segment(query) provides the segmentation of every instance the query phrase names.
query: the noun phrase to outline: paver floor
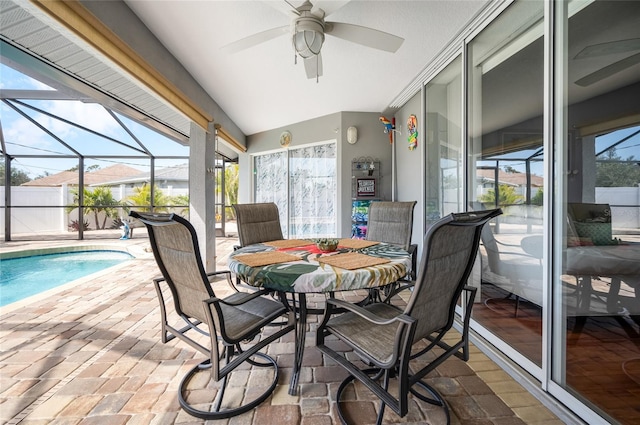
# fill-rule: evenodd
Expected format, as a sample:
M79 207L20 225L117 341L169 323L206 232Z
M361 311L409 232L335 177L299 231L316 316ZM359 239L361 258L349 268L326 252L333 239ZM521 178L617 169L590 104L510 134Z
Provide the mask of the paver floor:
M110 270L82 279L53 292L5 307L0 310L0 422L10 424L196 424L205 422L184 413L177 403L177 387L182 377L190 367L203 359L201 354L177 339L163 345L160 340L159 308L152 281L159 273L145 237L140 233L135 239L128 241L100 241L100 243L126 243L138 258ZM427 381L441 392L451 408L451 424L558 424L562 422L476 348L472 347L471 361L465 363L455 358L449 359L428 377ZM341 368L324 358L313 346L316 319L311 317L298 396L287 394L293 354L293 335L289 334L269 346L268 353L276 357L282 373L275 393L256 409L234 418L211 422L220 424L281 425L287 424L322 425L338 424L335 400L337 385L345 375ZM359 424L374 423L378 405L370 393L357 386L347 393L346 412ZM443 410L413 399L406 418L400 418L387 409L384 423L444 424ZM238 239L217 238L217 268L225 269L227 256ZM60 241L51 243L13 242L0 244L0 252L53 245L70 245L78 242ZM96 245L96 241L83 242Z

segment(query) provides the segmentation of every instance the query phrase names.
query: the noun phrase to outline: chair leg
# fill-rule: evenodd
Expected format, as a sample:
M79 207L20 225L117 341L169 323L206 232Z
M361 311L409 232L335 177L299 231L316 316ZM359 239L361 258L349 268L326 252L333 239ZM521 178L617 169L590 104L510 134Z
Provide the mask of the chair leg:
M339 386L336 395L336 403L338 415L340 420L343 425L347 425L348 423L342 410L341 403L342 394L348 385L355 380L355 376L350 375L342 381ZM384 373L385 379L384 391L388 390L388 371L380 369L368 369L363 371L365 374L375 374L371 379L375 381L381 378ZM381 425L386 403L382 399L381 402L380 410L378 415L376 425Z
M449 409L447 404L440 394L432 387L424 382L425 381L420 380L413 384L422 388L429 393L432 397L428 397L418 392L413 386L410 388L410 392L415 396L421 400L427 403L442 407L445 413L446 417L446 424L449 425L450 423L450 414Z
M211 406L212 410L201 410L189 404L186 398L186 394L188 391L188 385L197 373L210 368L210 360L208 359L195 366L185 375L180 383L178 391L178 398L180 406L190 415L201 419L210 420L224 419L239 415L255 408L269 397L273 392L277 384L279 373L276 361L271 357L263 353L258 352L254 355L260 357L265 360L265 363L252 361L259 366L274 367L274 377L269 387L260 395L250 402L234 408L226 408L222 407L224 397L229 375L225 375L221 380L221 385ZM233 349L227 346L227 363L231 361Z

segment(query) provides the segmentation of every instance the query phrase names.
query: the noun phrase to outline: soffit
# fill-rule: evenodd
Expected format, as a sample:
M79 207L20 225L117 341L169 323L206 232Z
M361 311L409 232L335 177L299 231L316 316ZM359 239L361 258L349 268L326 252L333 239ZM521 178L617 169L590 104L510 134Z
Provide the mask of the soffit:
M152 92L97 52L85 42L71 34L56 21L28 2L1 1L0 6L0 38L19 49L27 52L76 78L72 79L61 77L54 72L46 71L46 65L37 70L30 66L20 68L21 73L38 72L39 76L50 77L49 84L57 84L56 89L64 89L63 85L85 95L88 89L82 85L89 84L92 89L92 95L98 101L129 115L135 115L131 108L141 114L135 118L175 139L184 143L190 132L190 120L184 115ZM149 117L163 125L159 126L150 121ZM1 52L2 61L5 61L5 53Z

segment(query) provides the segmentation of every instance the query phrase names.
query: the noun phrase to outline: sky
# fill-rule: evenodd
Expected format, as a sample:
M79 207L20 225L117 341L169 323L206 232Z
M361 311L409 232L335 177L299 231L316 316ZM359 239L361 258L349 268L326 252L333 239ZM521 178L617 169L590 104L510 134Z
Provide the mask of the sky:
M149 161L139 145L102 106L77 101L26 100L25 103L78 124L91 130L87 131L21 105L15 105L56 136L50 135L21 115L4 102L0 103L0 122L7 152L11 155L69 155L76 156L73 149L85 156L100 155L136 156L140 158L85 159L85 167L96 165L103 168L120 163L149 172ZM118 116L155 156L188 156L188 147L183 146L157 133L122 116ZM48 174L54 174L78 166L77 158L18 158L12 160L12 167L24 171L31 179ZM54 90L53 89L11 68L4 64L0 64L0 89ZM156 168L185 163L185 158L173 160L156 160ZM93 132L104 134L120 142L120 144L99 136ZM69 147L58 142L55 137L64 141Z

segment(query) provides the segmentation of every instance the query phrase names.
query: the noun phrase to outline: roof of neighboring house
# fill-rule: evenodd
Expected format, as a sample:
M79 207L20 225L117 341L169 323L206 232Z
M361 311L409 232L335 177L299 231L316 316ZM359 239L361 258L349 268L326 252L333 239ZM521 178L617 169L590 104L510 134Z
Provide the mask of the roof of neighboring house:
M527 182L527 176L525 173L513 172L509 173L501 170L499 170L498 179L500 183L516 186L525 186ZM494 170L488 169L481 169L477 170L477 177L483 177L484 179L494 181L495 176ZM540 176L531 174L530 177L532 187L542 187L544 184L544 178Z
M181 164L176 166L161 168L155 170L155 182L164 181L189 181L189 168L188 164ZM150 172L146 172L128 176L124 178L111 180L103 183L110 185L128 184L146 182L150 182Z
M84 177L84 185L100 185L113 180L119 179L126 176L139 175L141 170L121 164L118 164L90 172L85 172ZM75 171L65 171L24 183L22 186L62 186L63 184L72 185L78 185L78 180L79 174Z

